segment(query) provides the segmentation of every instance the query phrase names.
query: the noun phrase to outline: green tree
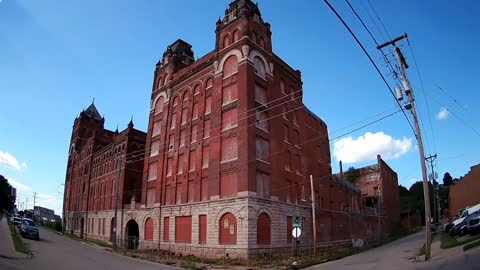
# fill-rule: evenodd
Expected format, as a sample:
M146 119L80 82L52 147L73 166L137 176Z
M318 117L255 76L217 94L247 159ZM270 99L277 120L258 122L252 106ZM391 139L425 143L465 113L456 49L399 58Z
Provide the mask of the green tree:
M11 195L11 190L12 188L7 179L2 175L0 175L0 211L5 211L9 212L13 210L14 204L13 199Z
M444 174L443 181L444 186L448 186L452 184L453 184L453 179L451 175L450 176L449 172L447 172Z
M349 167L349 168L344 174L344 178L351 183L352 183L360 177L360 171L357 169L353 167Z

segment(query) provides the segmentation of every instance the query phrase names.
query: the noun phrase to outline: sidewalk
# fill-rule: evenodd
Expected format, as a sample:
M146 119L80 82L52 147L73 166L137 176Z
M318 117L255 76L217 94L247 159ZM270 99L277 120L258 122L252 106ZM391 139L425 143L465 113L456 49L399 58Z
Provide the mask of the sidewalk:
M2 218L0 221L0 257L2 257L10 259L23 259L28 257L28 255L23 253L17 252L15 249L7 222L7 218Z

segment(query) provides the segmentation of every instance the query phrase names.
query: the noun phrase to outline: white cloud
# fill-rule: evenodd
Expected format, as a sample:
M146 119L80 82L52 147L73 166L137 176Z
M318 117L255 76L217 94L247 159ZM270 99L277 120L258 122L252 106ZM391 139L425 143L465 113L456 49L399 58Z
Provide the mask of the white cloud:
M444 107L443 106L436 116L437 119L439 120L443 120L447 118L449 114L449 111Z
M7 152L4 152L0 150L0 165L8 168L12 168L16 170L21 170L22 166L23 168L27 168L27 165L24 161L20 166L20 164L16 158L14 156Z
M333 154L337 160L340 160L345 163L354 163L362 161L366 161L375 160L377 155L380 154L385 159L395 159L407 153L412 147L412 139L410 138L395 139L389 135L382 132L373 133L367 132L363 135L355 139L351 137L342 138L334 143L334 147Z
M18 190L21 190L28 191L32 189L31 187L25 184L19 182L13 179L6 177L8 181L9 184L14 187Z

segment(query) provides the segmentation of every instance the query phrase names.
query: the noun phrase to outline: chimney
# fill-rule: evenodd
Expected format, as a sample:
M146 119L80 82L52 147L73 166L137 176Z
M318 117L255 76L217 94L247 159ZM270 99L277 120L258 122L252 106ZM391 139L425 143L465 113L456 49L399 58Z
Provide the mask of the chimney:
M340 172L340 176L342 180L344 179L343 170L342 163L341 159L339 162Z

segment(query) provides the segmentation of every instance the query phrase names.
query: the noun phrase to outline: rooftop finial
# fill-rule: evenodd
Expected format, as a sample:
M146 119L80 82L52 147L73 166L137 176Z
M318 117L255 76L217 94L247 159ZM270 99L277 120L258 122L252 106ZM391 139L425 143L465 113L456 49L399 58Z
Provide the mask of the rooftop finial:
M93 105L95 101L95 97L93 97L92 103Z
M133 116L132 114L131 119L128 125L129 128L133 128L134 124L133 123Z

